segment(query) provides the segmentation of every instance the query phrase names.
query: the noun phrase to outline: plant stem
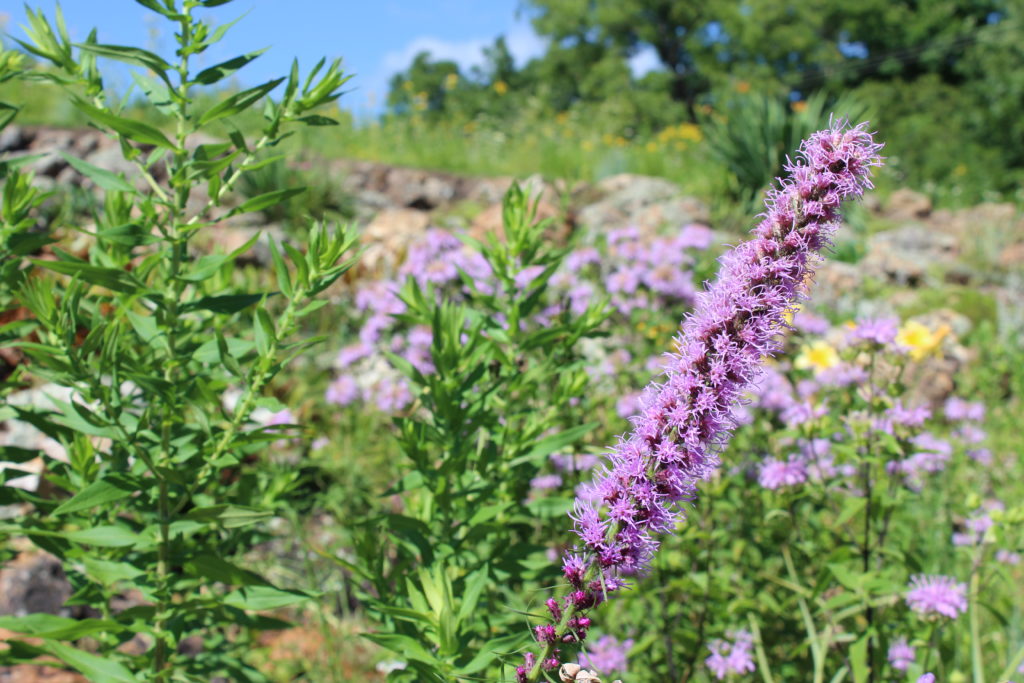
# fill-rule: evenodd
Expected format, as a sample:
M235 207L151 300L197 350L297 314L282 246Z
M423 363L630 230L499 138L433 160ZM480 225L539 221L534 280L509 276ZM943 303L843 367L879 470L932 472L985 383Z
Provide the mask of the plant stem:
M162 678L170 663L175 643L167 643L174 636L165 628L171 606L170 555L170 533L171 515L167 474L173 463L172 428L181 418L177 389L179 362L176 345L180 323L178 306L185 284L179 277L188 236L180 237L178 228L182 221L189 193L188 183L173 186L174 200L169 210L166 237L170 243L171 261L166 277L164 324L166 331L166 362L163 378L169 388L169 396L165 397L161 422L161 450L157 468L153 473L159 483L158 504L159 526L157 576L157 592L158 602L154 633L156 641L153 663L154 673L158 679ZM177 69L179 80L177 109L176 149L171 177L188 162L185 144L188 133L188 107L189 54L187 49L192 37L191 7L186 3L181 14L179 39L181 58Z
M969 608L970 645L973 683L985 683L984 670L981 653L979 614L977 603L979 595L980 576L976 560L970 581Z

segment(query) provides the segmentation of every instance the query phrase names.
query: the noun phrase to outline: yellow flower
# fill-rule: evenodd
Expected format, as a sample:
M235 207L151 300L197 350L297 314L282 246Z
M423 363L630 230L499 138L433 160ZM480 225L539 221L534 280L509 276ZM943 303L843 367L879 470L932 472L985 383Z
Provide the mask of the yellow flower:
M451 90L455 88L458 84L459 78L458 74L454 73L449 73L445 78L445 87L447 90Z
M683 123L678 125L677 132L678 136L683 139L695 142L700 142L702 139L702 134L700 129L696 124L690 123Z
M800 353L795 360L794 364L797 369L812 369L817 373L836 366L840 361L838 352L824 340L818 340L802 347Z
M944 324L934 331L920 322L914 321L909 321L900 328L896 338L896 344L906 348L911 358L915 360L920 360L937 351L943 339L950 331L949 326Z
M659 146L653 141L648 141L645 146L646 151L652 153L656 152Z
M750 83L746 81L740 81L736 82L735 88L738 93L744 94L750 91L751 87Z
M503 81L499 80L493 84L493 88L498 95L505 95L508 91L508 85Z
M593 141L589 140L583 140L581 143L581 148L585 151L591 151L594 149L594 145Z

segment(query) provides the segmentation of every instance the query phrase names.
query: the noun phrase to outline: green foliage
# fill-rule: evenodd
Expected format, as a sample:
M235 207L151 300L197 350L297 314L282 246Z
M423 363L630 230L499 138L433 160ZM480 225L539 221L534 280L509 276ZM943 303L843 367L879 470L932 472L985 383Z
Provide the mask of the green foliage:
M54 259L31 258L53 236L36 230L35 215L45 198L19 168L27 159L5 160L0 168L3 185L0 300L6 310L19 303L31 315L2 329L3 344L28 358L2 390L42 379L67 390L66 399L52 398L53 408L4 406L5 418L25 421L64 446L67 462L31 450L13 455L22 461L42 455L46 461L46 480L60 494L53 499L8 486L0 489L3 504L25 503L30 511L3 523L0 535L26 538L61 559L75 592L71 602L95 607L103 618L72 622L44 615L4 618L4 628L42 641L13 640L0 657L6 666L48 654L93 680L264 680L246 661L253 629L281 627L282 621L253 613L309 600L309 593L280 588L237 564L235 559L267 535L263 522L286 507L297 483L296 473L272 468L257 473L239 466L246 458L259 456L281 431L252 424L253 409L267 403L266 388L283 367L316 340L292 340L302 319L317 308L310 300L350 269L354 234L313 224L304 253L288 244L273 249L277 288L250 293L237 288L234 264L253 242L231 252L194 256L189 242L209 225L212 211L254 166L262 151L282 141L287 125L323 122L313 111L336 99L345 80L337 65L318 64L303 82L296 66L289 77L230 96L200 111L191 97L195 85L213 82L250 59L242 56L217 70L193 74L190 61L222 38L225 27L211 33L196 11L223 1L141 2L167 19L176 28L176 65L144 49L96 44L94 31L83 44L71 44L58 9L53 25L42 13L29 10L28 41L21 45L53 68L12 72L15 77L59 85L94 126L115 139L149 189L142 193L128 179L71 157L66 160L97 187L87 254L75 255L53 246ZM156 79L146 93L163 117L155 124L128 118L107 100L95 55L145 67ZM188 146L189 138L216 120L228 123L261 102L263 121L257 140L235 129L228 142ZM243 203L234 213L268 208L284 196L278 189ZM127 586L141 593L141 605L117 612L111 605ZM202 657L182 657L178 646L196 634L209 644ZM126 654L120 646L138 634L146 645L140 654ZM222 403L222 393L233 386L242 391L234 406ZM90 635L89 651L65 643ZM276 84L286 85L279 100L265 97ZM5 481L23 471L5 470ZM204 189L203 200L189 204Z
M553 574L538 557L544 549L536 544L538 524L556 532L569 502L565 499L529 500L530 483L552 453L581 442L595 426L570 406L589 383L579 341L595 334L606 317L600 302L579 316L564 315L543 328L529 323L544 305L542 296L566 252L546 245L541 237L548 223L534 220L536 208L516 185L505 197L503 219L505 238L471 244L484 256L499 284L495 292L481 290L463 273L468 300L458 303L423 289L411 278L400 294L408 309L397 317L404 324L431 328L434 373L425 374L397 355L389 359L415 385L416 411L395 420L399 448L406 459L406 473L389 492L403 496L403 513L382 513L361 524L355 542L356 562L342 564L365 582L366 607L387 628L367 637L408 660L410 669L392 680L446 680L500 669L499 658L526 643L519 613L530 608L520 593L525 583ZM516 276L527 268L537 273L524 288Z
M753 94L731 98L711 116L704 119L702 129L712 151L734 177L734 196L753 208L758 202L760 193L776 179L784 174L784 167L789 157L810 134L828 125L830 116L841 116L853 121L864 120L865 108L846 98L830 104L824 92L819 92L796 108L777 98Z

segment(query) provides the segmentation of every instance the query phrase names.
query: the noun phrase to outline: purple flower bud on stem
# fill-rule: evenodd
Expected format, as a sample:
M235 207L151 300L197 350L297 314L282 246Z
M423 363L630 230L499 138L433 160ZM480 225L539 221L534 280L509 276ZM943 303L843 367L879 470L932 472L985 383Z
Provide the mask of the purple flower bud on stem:
M564 572L574 591L594 586L595 604L623 585L622 576L644 572L658 546L657 535L672 531L684 518L684 504L693 499L696 483L711 476L733 428L733 409L761 376L761 359L778 351L781 331L786 328L786 315L805 297L804 286L839 223L841 203L871 187L870 168L881 164L880 148L862 124L851 128L843 120L805 140L796 161L787 164L788 177L766 197L766 210L751 238L722 257L719 277L707 290L697 295L694 312L685 319L661 383L654 383L644 395L639 416L632 418L633 430L612 449L607 463L595 472L591 497L577 500L572 516L582 546L564 560ZM559 636L567 634L569 622L585 606L573 597L555 628L556 639L546 640L540 661L549 661ZM536 681L542 670L535 664L525 680Z

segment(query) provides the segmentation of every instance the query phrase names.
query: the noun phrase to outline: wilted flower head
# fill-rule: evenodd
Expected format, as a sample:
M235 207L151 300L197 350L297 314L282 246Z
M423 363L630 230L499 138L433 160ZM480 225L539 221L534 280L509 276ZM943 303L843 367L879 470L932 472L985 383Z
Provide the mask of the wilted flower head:
M911 578L906 596L906 602L911 609L925 616L941 616L953 619L967 609L967 586L963 583L959 583L952 577L940 575L916 575Z

